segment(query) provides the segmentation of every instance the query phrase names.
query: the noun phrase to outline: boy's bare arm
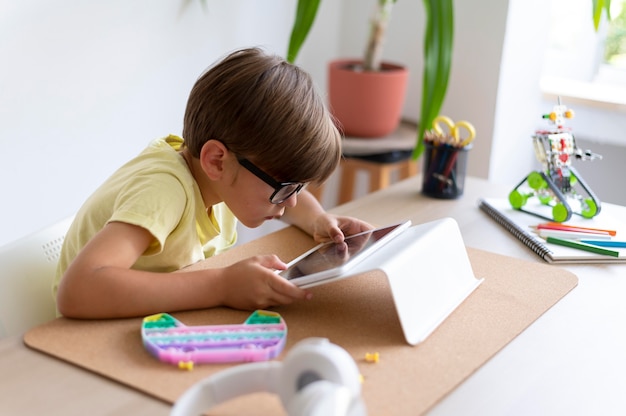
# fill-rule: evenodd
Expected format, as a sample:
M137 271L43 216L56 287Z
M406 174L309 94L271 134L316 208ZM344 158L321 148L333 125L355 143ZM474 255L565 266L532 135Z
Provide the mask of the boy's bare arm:
M145 229L125 223L109 223L82 250L67 270L59 286L58 299L59 310L64 316L79 318L109 318L143 316L155 313L204 308L222 305L243 309L253 309L289 303L295 299L307 298L308 293L277 275L274 270L286 267L276 256L262 256L254 257L224 268L175 273L159 273L135 270L130 268L149 245L153 238Z
M282 220L288 223L296 226L312 236L315 231L315 222L316 218L325 213L323 208L312 194L305 189L295 197L297 202L294 206L293 201L293 197L286 201L287 205Z

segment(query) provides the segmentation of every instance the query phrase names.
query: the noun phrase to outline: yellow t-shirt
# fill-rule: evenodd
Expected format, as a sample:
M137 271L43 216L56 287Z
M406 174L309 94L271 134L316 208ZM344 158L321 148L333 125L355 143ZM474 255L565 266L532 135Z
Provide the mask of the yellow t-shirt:
M154 236L154 241L145 253L133 264L133 269L161 272L174 271L221 252L232 246L236 241L237 219L224 203L213 205L207 212L200 191L183 158L178 152L183 142L180 137L171 135L154 141L138 156L120 168L101 186L89 198L81 208L66 235L60 258L53 289L55 296L62 276L74 258L86 243L109 222L116 221L128 223L145 228Z

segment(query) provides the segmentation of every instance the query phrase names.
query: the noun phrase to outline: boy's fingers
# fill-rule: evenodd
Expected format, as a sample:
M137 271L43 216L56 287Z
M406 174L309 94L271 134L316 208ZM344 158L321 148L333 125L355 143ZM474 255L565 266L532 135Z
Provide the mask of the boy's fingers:
M293 300L294 299L310 299L312 295L309 291L300 288L295 285L282 277L276 274L274 281L272 281L270 286L274 292L281 295L286 296Z

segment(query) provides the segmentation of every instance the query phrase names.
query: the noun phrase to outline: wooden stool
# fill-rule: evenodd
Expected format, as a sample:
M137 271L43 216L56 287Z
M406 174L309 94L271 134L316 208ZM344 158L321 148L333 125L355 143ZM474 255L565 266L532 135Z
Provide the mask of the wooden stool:
M418 127L413 122L402 121L395 132L382 139L366 139L345 137L342 144L342 148L345 155L341 163L338 204L342 204L349 201L353 198L357 170L366 171L369 175L369 191L373 192L385 188L390 185L392 173L398 171L398 179L405 179L418 173L417 163L408 156L399 160L395 157L372 158L372 156L382 156L398 152L410 152L414 145ZM325 186L318 187L310 186L306 188L320 201Z
M366 171L369 175L369 191L372 192L388 187L391 183L391 176L394 171L398 171L398 179L405 179L417 174L417 162L411 158L389 163L370 161L352 157L346 157L341 164L341 175L338 200L339 205L349 201L353 198L355 187L356 175L359 170Z
M417 162L410 158L390 163L369 161L352 157L346 157L341 161L340 181L339 185L338 204L342 204L353 199L355 189L356 175L359 170L366 171L369 175L369 191L372 192L388 187L391 183L391 176L393 172L397 171L399 180L405 179L415 175L418 169ZM306 188L310 192L321 202L324 186L315 186L311 185Z

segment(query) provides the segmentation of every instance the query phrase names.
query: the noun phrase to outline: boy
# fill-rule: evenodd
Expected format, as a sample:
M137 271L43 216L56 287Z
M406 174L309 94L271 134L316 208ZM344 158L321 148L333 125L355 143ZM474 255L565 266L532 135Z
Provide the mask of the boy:
M258 309L310 298L310 292L297 287L274 272L287 267L276 255L252 257L225 268L176 273L172 272L223 251L235 243L237 219L249 227L257 227L267 220L279 218L302 229L319 241L343 241L344 236L372 228L369 224L353 218L328 215L311 194L302 188L309 182L320 183L327 179L339 163L341 155L340 135L307 73L278 57L265 55L260 49L252 48L234 52L201 76L190 93L184 118L183 139L173 136L155 141L137 157L120 168L86 201L66 235L54 287L59 311L63 316L88 319L142 316L160 312L214 307L220 305L241 309Z

